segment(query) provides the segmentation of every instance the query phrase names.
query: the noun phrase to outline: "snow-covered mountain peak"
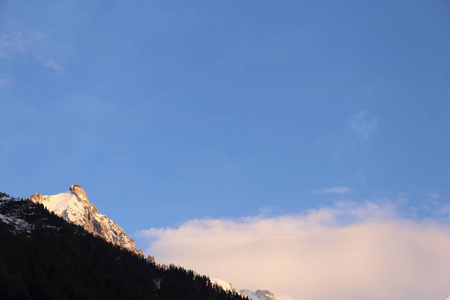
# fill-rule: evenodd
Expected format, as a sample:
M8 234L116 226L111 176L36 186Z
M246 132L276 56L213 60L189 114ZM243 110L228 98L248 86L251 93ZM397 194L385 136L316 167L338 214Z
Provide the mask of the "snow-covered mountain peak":
M105 215L98 213L97 207L90 203L86 192L78 184L72 184L68 191L54 195L44 195L36 193L29 197L29 200L37 204L41 204L50 211L60 216L69 222L79 225L92 234L100 236L109 242L129 250L139 255L143 256L142 250L136 248L134 241L126 235L124 230L111 220Z

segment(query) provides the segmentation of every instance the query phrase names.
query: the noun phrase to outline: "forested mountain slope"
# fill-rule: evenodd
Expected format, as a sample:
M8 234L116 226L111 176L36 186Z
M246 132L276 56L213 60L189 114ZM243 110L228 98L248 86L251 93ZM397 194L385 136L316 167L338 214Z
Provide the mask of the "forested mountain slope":
M23 200L10 199L8 195L0 193L0 299L146 299L181 300L195 299L216 300L223 299L246 299L213 285L208 277L198 275L194 272L176 266L162 267L134 253L109 243L103 239L92 235L79 226L67 222L46 210L42 205Z

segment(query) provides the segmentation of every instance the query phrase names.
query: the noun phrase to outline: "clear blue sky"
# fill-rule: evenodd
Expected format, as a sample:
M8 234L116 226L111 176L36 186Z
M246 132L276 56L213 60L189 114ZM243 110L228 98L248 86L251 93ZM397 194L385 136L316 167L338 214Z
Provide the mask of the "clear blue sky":
M65 191L75 181L86 190L91 201L130 233L149 227L175 226L194 218L233 218L258 214L267 210L280 215L319 207L340 199L356 200L404 197L414 206L432 200L448 201L450 194L450 1L264 1L77 1L73 0L43 1L2 0L0 4L0 190L15 196L27 197L33 193L54 194Z

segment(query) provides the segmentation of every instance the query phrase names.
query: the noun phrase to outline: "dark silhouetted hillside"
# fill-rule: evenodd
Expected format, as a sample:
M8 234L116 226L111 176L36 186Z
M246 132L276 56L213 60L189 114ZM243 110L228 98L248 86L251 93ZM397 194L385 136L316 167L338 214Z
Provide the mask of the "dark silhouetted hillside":
M98 237L93 236L80 227L69 223L50 213L41 205L35 204L27 200L10 200L8 195L0 193L0 299L59 299L146 299L183 300L244 299L237 295L225 292L220 288L213 286L208 278L176 266L163 268L133 253L113 245Z

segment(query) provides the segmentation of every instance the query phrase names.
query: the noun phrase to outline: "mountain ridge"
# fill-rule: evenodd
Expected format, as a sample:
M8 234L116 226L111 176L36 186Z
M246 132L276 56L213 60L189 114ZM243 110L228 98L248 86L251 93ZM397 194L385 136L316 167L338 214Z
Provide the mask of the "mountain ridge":
M143 258L144 256L142 250L137 248L133 239L127 236L124 230L112 220L105 215L99 213L97 207L90 202L86 192L80 185L74 183L70 186L68 191L53 195L43 195L40 193L35 193L28 198L31 202L42 205L49 211L62 218L66 221L82 227L88 232L103 239L112 244L125 249ZM212 279L211 282L225 291L246 297L252 300L276 300L274 294L266 290L251 291L247 289L238 289L224 280L218 279ZM149 255L147 260L162 268L167 268L167 266L156 263L153 256Z
M245 300L240 296L214 287L208 277L173 265L161 268L156 264L121 247L108 242L100 236L89 233L83 227L67 221L61 217L51 213L41 204L22 199L16 199L0 192L0 299L5 300L19 299L23 300L42 299L53 300L104 299L113 300L117 299L168 300Z

